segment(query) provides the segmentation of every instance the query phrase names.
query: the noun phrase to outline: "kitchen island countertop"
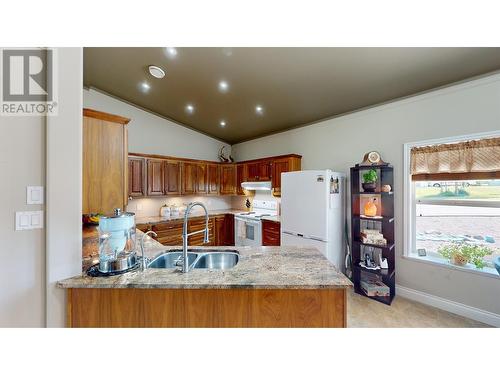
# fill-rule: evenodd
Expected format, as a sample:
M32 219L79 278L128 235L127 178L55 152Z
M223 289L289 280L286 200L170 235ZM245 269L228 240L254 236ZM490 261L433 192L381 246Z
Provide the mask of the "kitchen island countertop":
M91 277L84 274L57 282L60 288L151 288L174 289L226 289L237 288L260 289L329 289L344 288L352 286L351 281L339 271L315 248L291 246L261 247L250 247L230 246L228 247L195 247L194 249L204 252L218 250L226 251L231 250L237 251L240 256L238 264L231 269L221 270L194 269L185 274L175 269L148 269L143 272L139 270L116 276L102 277ZM179 250L180 246L165 246L149 238L146 242L146 256L151 259L164 252ZM137 229L136 245L138 250L143 233Z

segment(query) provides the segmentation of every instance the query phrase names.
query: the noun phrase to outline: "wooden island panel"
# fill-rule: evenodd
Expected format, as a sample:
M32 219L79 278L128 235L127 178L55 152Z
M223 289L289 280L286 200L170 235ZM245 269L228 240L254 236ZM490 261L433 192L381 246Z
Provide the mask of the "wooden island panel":
M211 328L262 327L269 328L273 327L282 328L308 327L313 328L346 327L346 288L328 289L188 289L76 288L68 290L68 307L67 326L72 327L151 327L178 328L182 327Z

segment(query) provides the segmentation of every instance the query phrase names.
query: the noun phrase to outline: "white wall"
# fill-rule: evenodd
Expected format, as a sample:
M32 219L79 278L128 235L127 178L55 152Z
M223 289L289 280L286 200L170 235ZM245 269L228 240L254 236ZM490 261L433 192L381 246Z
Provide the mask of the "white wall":
M45 323L45 229L25 231L15 231L15 211L44 210L44 205L26 205L26 185L45 185L45 117L41 116L5 117L0 117L0 128L2 132L0 139L0 169L2 173L0 177L0 256L1 262L0 283L0 327L43 327Z
M46 323L47 327L65 327L66 307L65 290L56 287L57 281L80 274L82 261L82 234L81 223L82 201L82 92L81 88L83 84L83 48L58 48L58 116L47 117L47 178L46 201L47 205L46 222L46 235L47 257L46 266L47 298L47 312Z
M384 159L392 164L395 170L396 250L401 256L403 241L403 144L408 142L491 131L500 129L500 74L481 79L347 115L308 126L238 144L233 146L233 155L239 160L257 158L280 154L297 153L303 156L302 169L317 169L328 168L348 173L350 167L361 160L364 153L371 150L378 150ZM500 280L498 279L421 263L401 257L397 258L397 284L494 313L500 314Z
M226 150L230 151L229 145L220 141L148 112L92 89L88 90L84 89L83 94L84 107L102 111L126 117L131 119L128 126L129 144L129 152L163 155L207 160L218 161L218 152L221 147L226 145Z

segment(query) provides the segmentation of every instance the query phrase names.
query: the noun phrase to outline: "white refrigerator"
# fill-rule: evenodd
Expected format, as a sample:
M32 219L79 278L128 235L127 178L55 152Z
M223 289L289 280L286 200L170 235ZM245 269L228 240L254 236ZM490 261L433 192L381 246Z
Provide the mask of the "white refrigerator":
M317 248L339 270L343 269L345 250L344 232L345 218L345 192L346 178L345 174L334 172L330 170L303 170L305 171L289 172L281 174L281 246L294 245Z

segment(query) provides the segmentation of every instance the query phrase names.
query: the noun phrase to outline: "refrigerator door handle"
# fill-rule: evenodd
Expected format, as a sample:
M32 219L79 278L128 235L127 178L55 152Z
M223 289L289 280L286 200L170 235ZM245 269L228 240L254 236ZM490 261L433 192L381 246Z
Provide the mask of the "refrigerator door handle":
M327 241L319 237L313 236L309 236L310 239L319 241L323 242L327 242Z
M308 238L308 237L301 233L288 231L284 230L283 229L282 234L294 235L293 236L304 238Z

